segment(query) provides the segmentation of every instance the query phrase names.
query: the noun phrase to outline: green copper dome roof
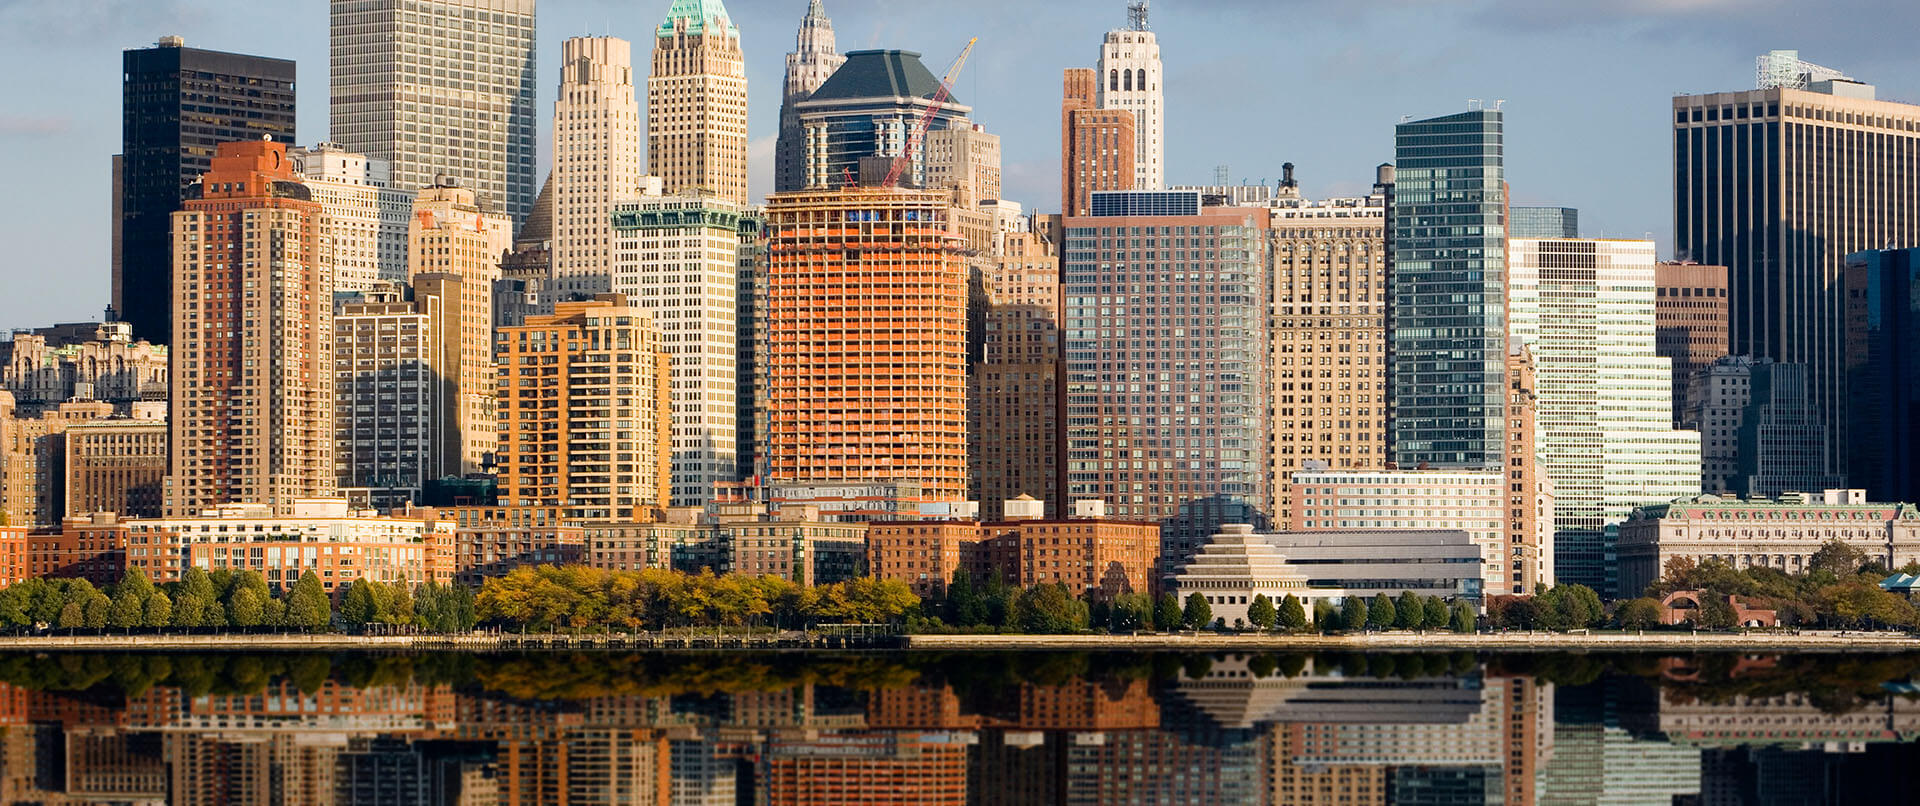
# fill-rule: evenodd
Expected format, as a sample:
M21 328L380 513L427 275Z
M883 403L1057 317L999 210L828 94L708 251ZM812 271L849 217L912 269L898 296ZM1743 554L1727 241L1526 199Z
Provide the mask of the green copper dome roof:
M683 19L687 21L686 31L691 34L701 34L706 32L706 25L715 21L731 36L738 37L738 29L732 22L722 0L673 0L665 18L657 30L657 37L666 38L674 35L676 22Z
M844 63L809 97L808 101L895 97L930 98L940 89L940 81L921 61L917 52L900 50L863 50L848 52ZM960 101L949 96L947 104L958 105Z

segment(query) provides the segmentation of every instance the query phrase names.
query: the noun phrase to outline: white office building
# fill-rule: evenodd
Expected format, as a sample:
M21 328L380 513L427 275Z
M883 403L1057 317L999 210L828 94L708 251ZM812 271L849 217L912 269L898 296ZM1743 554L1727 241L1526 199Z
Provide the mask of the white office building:
M1164 114L1160 52L1155 35L1148 27L1146 2L1130 5L1130 23L1127 28L1109 31L1102 45L1097 67L1098 79L1097 106L1102 109L1122 109L1133 113L1136 133L1135 159L1136 163L1135 190L1157 190L1164 187Z
M346 150L337 144L322 142L313 148L290 152L296 171L324 212L321 224L321 252L333 260L334 293L370 291L380 282L404 282L407 278L407 233L414 194L413 189L392 187L390 163Z

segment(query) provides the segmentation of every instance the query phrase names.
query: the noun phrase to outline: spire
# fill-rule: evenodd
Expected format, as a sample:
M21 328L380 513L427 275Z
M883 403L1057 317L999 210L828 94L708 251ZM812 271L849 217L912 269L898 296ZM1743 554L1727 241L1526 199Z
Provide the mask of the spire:
M810 0L808 10L805 19L808 21L817 21L830 23L824 11L822 0Z
M728 36L738 37L738 30L731 20L722 0L673 0L665 18L657 30L657 36L663 38L674 36L677 27L683 23L685 32L692 35L706 34L706 26L712 24Z
M1148 21L1148 12L1149 0L1138 0L1128 4L1129 22L1130 29L1136 31L1146 31L1151 30Z

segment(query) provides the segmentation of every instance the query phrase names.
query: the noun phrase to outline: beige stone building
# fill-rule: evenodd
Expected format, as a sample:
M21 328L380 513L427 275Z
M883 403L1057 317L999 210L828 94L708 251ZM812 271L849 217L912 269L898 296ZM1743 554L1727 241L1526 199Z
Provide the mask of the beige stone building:
M1689 383L1693 375L1709 367L1718 359L1729 354L1728 267L1678 262L1660 262L1655 265L1655 318L1657 354L1671 360L1674 422L1676 428L1686 428L1685 413L1691 404Z
M1339 470L1384 468L1387 457L1386 285L1384 235L1384 195L1311 201L1283 197L1272 204L1270 240L1273 266L1272 381L1273 496L1270 511L1277 514L1289 511L1288 481L1292 473L1304 467Z
M953 187L957 192L956 205L972 209L983 203L1001 198L1002 182L1001 142L999 136L989 133L978 123L929 131L925 139L925 181L928 188Z
M22 416L16 413L10 393L0 391L0 513L10 525L35 526L57 525L65 513L66 440L68 431L75 425L111 416L114 407L104 402L79 402L65 403L34 416Z
M168 426L163 403L136 404L133 416L97 419L70 424L64 439L64 516L75 516L98 512L114 512L129 517L158 517L162 512L162 488L168 461Z
M444 184L420 190L416 197L408 239L409 282L417 288L432 288L434 280L426 275L449 275L458 279L459 295L447 298L445 336L454 347L446 375L455 385L454 427L459 434L457 450L459 468L443 468L445 474L477 473L497 447L492 295L494 281L500 280L500 262L512 245L511 225L505 219L482 213L471 190Z
M331 496L334 492L331 267L320 240L322 208L294 175L284 144L268 141L220 143L211 169L189 192L183 209L172 216L174 271L169 473L164 490L167 514L189 514L230 502L250 502L285 512L296 499Z
M1709 494L1635 509L1619 527L1620 594L1633 597L1663 575L1668 563L1680 557L1696 563L1715 557L1735 568L1768 567L1792 574L1806 571L1812 555L1834 540L1863 551L1868 559L1895 569L1920 559L1920 510L1911 503L1868 503L1862 490L1828 490L1816 495L1789 493L1772 500L1740 499Z
M726 504L711 517L691 508L671 510L666 518L644 523L585 523L586 563L599 568L628 571L662 567L694 574L708 569L715 573L779 577L806 586L834 583L865 574L868 525L859 523L834 523L821 520L817 506L772 507L754 504Z
M618 294L605 294L588 301L557 303L554 316L530 316L524 325L501 329L499 484L501 505L561 507L567 519L610 521L645 519L670 501L671 418L668 357L660 332L646 312Z
M650 174L661 177L666 193L708 192L742 206L748 203L747 152L748 94L740 34L720 0L674 0L663 22L657 28L648 83L647 148Z
M637 193L644 175L642 130L633 73L631 42L613 37L572 37L563 42L560 80L554 108L554 151L549 193L553 205L552 274L566 291L584 294L611 292L610 277L614 252L614 235L611 221L612 205Z
M371 511L351 510L344 499L298 499L281 515L262 505L226 504L189 517L175 517L127 522L126 567L140 569L156 583L178 581L187 567L259 571L270 585L290 588L304 573L313 572L328 591L338 590L361 578L379 582L448 583L453 575L454 523L443 519L380 516Z
M170 356L167 347L133 339L131 322L104 322L66 324L26 331L16 331L8 341L0 342L0 386L13 394L15 405L20 412L32 413L75 400L98 400L113 403L124 413L133 401L166 399Z
M985 519L998 520L1000 503L1026 494L1046 503L1048 517L1060 517L1058 412L1060 343L1058 265L1054 243L1029 225L1021 231L1002 233L997 239L1001 246L985 283L987 298L984 353L969 379L973 386L969 436L975 500L982 502Z

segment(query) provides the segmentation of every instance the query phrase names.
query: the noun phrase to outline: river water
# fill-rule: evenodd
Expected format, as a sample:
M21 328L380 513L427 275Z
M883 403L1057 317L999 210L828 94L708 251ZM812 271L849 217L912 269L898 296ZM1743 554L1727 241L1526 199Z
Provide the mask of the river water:
M1894 804L1919 799L1920 656L1685 656L1403 654L1241 655L1111 654L544 654L517 655L401 654L0 655L0 803L397 804L1369 804Z

